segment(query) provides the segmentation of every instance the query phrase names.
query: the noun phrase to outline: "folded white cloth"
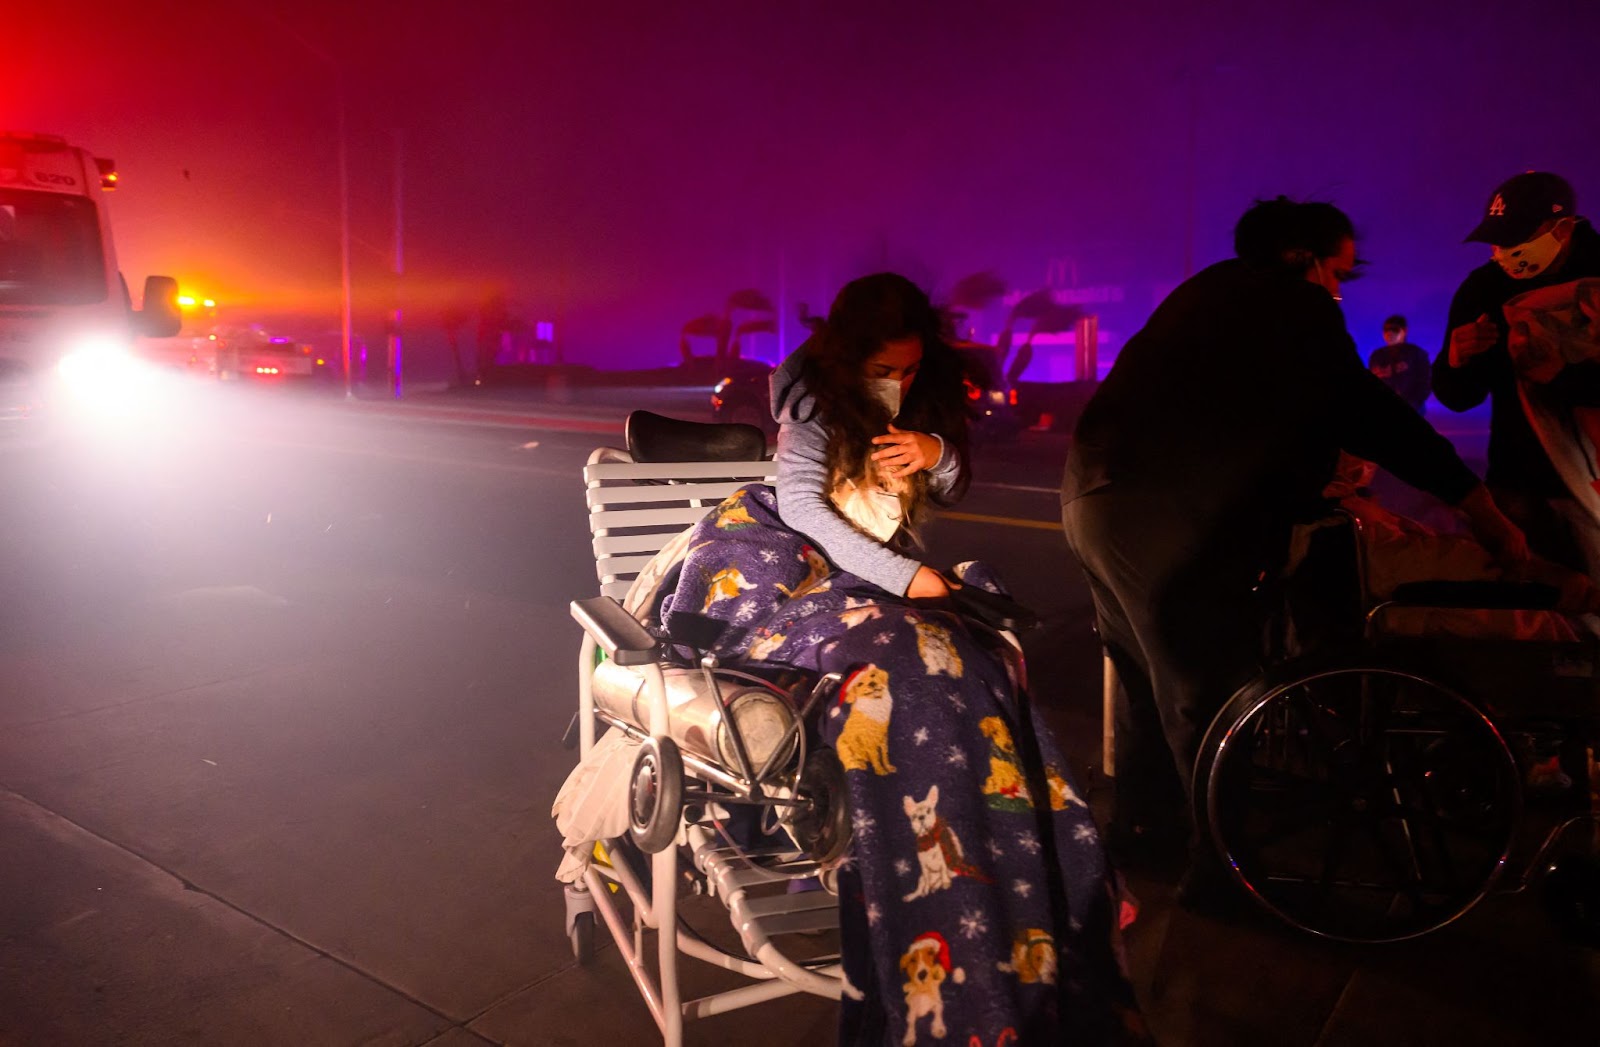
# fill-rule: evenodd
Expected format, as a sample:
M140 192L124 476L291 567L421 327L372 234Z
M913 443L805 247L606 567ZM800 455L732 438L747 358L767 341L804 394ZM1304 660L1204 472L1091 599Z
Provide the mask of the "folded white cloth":
M630 774L640 744L614 729L605 733L572 771L557 794L552 809L557 828L563 835L564 856L555 876L559 880L568 884L580 880L592 859L595 842L620 836L629 829L628 796Z

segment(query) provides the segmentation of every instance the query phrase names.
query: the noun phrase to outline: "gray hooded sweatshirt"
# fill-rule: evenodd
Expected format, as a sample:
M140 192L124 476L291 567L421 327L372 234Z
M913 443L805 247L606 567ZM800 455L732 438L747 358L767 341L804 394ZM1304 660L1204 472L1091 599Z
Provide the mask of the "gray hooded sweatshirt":
M829 501L829 480L826 458L828 432L816 415L816 402L799 379L806 347L799 348L771 376L770 394L773 416L781 425L776 453L778 512L786 525L810 538L835 565L896 595L904 594L922 563L893 550L852 526ZM927 472L930 492L936 497L949 495L960 474L959 454L945 441L939 461Z

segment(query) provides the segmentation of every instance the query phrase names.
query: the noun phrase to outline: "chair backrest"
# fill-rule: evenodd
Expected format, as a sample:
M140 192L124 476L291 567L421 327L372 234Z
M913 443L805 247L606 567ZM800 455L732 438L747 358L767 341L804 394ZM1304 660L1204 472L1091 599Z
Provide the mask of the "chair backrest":
M637 463L628 452L613 448L599 448L590 457L584 475L593 549L601 594L621 600L636 576L671 539L704 517L710 508L749 483L773 483L777 467L775 461Z

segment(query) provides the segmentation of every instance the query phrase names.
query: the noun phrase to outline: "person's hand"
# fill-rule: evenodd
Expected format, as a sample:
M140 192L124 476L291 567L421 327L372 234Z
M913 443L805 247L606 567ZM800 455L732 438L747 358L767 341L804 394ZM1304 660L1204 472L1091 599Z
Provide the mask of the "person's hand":
M906 592L907 597L913 599L940 599L950 597L950 586L941 574L928 566L924 565L919 568Z
M1448 351L1450 366L1459 368L1475 357L1492 348L1499 338L1498 328L1486 314L1469 324L1464 324L1451 331Z
M906 477L924 469L929 469L936 465L941 451L940 441L928 434L901 430L890 424L888 434L874 437L872 442L880 447L870 456L887 477Z
M1513 576L1521 575L1532 559L1526 537L1520 528L1505 516L1493 500L1486 487L1480 484L1462 502L1460 507L1467 515L1474 534L1500 566Z
M1499 521L1487 528L1475 528L1475 532L1493 557L1507 572L1515 576L1524 570L1531 558L1531 553L1525 534L1513 523L1502 515Z

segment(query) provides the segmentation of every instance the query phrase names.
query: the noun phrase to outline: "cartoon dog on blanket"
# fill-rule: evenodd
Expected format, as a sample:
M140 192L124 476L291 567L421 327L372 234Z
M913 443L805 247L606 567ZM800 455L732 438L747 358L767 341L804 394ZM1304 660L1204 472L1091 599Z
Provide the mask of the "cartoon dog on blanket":
M837 754L845 770L870 770L880 776L896 773L896 768L888 762L888 735L893 703L888 687L889 677L886 671L874 664L868 664L846 678L840 692L840 706L850 706L850 711L835 745Z
M959 967L952 968L949 947L945 938L936 932L928 932L917 937L901 957L900 966L906 977L903 988L907 1010L906 1031L902 1040L904 1047L912 1047L917 1039L917 1027L922 1017L931 1016L930 1033L936 1039L943 1039L948 1032L943 1016L944 1005L942 987L947 978L957 985L965 982L965 970Z
M920 874L916 887L903 900L909 902L950 887L955 877L967 877L986 883L993 882L973 865L966 861L962 846L955 832L937 812L939 794L937 785L931 785L925 799L919 802L909 795L904 796L904 809L916 837Z

